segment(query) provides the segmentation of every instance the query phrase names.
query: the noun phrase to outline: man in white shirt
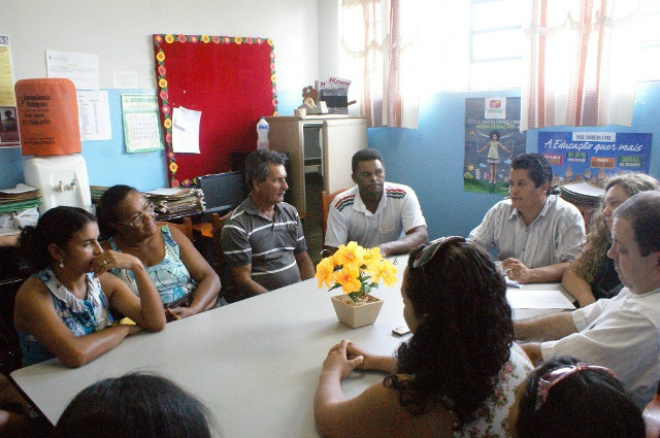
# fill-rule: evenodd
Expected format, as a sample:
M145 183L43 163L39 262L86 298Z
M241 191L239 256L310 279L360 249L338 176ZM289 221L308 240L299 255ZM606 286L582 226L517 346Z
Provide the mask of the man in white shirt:
M426 224L415 192L409 186L385 182L385 171L381 154L375 149L364 149L355 153L352 159L352 179L357 185L335 197L330 206L324 245L324 256L334 253L340 245L353 241L366 248L379 247L382 255L387 256L407 253L427 241L428 237Z
M515 338L521 340L538 340L522 345L530 357L537 364L554 356L568 355L583 361L613 369L638 406L642 409L654 396L660 376L660 192L643 192L631 197L614 212L613 243L607 255L614 260L616 269L625 288L613 299L602 299L588 306L572 312L563 312L514 323Z
M510 279L522 283L559 282L570 261L579 255L581 245L585 238L584 221L577 207L550 193L550 185L552 178L552 170L546 158L538 154L523 154L513 159L511 164L509 198L499 202L488 211L483 220L468 236L468 240L475 242L487 251L496 250L498 260L502 260L502 267Z

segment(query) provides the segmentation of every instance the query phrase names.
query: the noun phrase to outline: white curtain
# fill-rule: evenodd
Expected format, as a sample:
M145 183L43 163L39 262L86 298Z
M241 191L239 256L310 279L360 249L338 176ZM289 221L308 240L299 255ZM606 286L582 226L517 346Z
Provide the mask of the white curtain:
M384 126L418 128L419 99L417 75L416 36L418 0L343 0L341 4L342 64L342 76L352 80L350 96L359 102L361 112L367 117L369 127Z
M631 126L634 100L636 51L639 46L636 23L640 10L640 0L528 0L529 16L523 27L527 38L525 58L526 69L522 92L521 130L560 125L579 126L599 126L611 124Z

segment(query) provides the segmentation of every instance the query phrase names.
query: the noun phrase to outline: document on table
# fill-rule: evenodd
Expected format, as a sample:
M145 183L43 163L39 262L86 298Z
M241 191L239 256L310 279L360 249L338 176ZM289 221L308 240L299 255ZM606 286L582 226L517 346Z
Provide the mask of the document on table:
M508 288L506 294L510 307L516 309L574 309L575 307L565 295L560 290L526 289L514 289Z

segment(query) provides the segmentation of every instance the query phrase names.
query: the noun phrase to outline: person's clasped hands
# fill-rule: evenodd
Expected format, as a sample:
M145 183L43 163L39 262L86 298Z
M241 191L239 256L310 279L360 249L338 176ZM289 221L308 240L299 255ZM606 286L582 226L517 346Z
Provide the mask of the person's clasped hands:
M338 372L342 379L347 377L354 369L358 368L367 369L362 367L365 357L363 354L355 354L359 352L359 350L355 348L353 343L347 340L343 340L338 344L337 344L330 349L326 358L323 364L323 372Z

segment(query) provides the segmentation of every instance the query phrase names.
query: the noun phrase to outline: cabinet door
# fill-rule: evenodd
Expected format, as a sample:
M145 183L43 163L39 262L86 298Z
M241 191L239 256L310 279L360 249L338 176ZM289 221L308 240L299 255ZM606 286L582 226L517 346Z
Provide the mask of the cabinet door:
M352 178L352 157L356 151L367 148L367 139L366 118L348 118L346 119L332 119L324 121L324 145L323 149L324 181L324 190L330 193L342 189L347 189L354 185Z

